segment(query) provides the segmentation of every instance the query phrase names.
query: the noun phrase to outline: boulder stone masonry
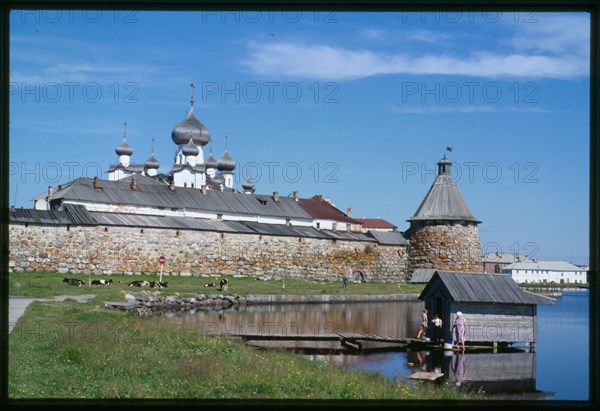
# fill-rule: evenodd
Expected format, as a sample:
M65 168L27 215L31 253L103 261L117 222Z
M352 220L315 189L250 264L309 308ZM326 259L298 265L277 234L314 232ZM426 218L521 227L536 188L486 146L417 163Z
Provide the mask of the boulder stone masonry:
M478 229L476 225L457 225L428 225L420 228L413 233L410 239L410 263L411 269L424 268L434 268L444 270L470 272L480 272L482 266L481 247Z
M56 272L75 274L155 274L161 269L157 258L162 255L166 256L163 275L199 276L214 275L244 275L256 277L265 276L326 280L341 279L342 275L348 276L357 271L363 272L367 280L394 282L406 282L408 275L408 254L406 246L392 246L360 241L327 240L302 237L292 237L151 228L88 226L63 226L11 224L9 228L9 272Z

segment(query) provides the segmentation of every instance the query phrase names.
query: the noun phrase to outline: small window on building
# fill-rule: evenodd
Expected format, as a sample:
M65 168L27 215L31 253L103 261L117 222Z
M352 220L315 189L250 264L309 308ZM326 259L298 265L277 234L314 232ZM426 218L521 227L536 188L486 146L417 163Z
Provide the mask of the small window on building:
M332 223L332 230L334 230L334 232L337 228L337 223Z
M347 231L351 231L351 224L349 223L346 224L346 229Z
M223 218L223 214L217 214L217 219L221 220Z
M316 224L316 228L318 229L322 228L320 226L320 222L317 222Z

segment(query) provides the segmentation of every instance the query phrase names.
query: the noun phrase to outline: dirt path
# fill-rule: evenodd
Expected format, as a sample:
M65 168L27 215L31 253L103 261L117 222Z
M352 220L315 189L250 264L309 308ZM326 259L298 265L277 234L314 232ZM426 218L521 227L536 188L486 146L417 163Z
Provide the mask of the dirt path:
M84 303L95 297L95 294L85 294L81 295L63 295L47 298L19 297L9 297L9 333L11 332L19 318L22 316L28 306L34 301L63 301L68 298L73 299L79 302Z

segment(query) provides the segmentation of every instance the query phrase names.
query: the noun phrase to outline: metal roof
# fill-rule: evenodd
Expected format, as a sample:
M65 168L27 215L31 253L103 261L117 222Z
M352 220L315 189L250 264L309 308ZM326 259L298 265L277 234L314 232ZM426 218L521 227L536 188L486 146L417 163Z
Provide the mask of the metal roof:
M415 269L413 273L412 274L410 282L413 283L428 283L431 278L436 271L436 269L432 269L418 268L420 269Z
M362 224L364 228L375 228L394 229L398 227L382 218L356 218L356 220Z
M465 220L480 223L473 215L462 196L452 176L448 174L439 174L415 213L408 221L431 220Z
M92 179L86 178L79 178L59 187L53 194L52 198L82 202L89 202L120 205L132 205L180 210L184 209L223 213L240 214L258 216L294 218L312 221L311 217L294 198L280 197L277 202L271 196L209 190L204 194L197 188L176 187L172 190L168 185L145 176L135 175L117 181L105 180L99 180L99 188L94 189ZM137 183L135 189L131 189L130 184L133 177Z
M86 210L83 206L68 204L64 211L25 209L10 209L9 218L10 222L58 225L82 225L117 226L148 228L162 228L239 233L297 237L337 240L376 242L374 238L362 233L358 233L341 231L319 230L311 226L301 226L207 219L188 217L160 216L105 212L93 212Z
M584 269L566 261L537 261L529 260L531 261L518 262L505 266L503 270L528 270L561 271L584 271Z
M302 207L308 214L314 218L331 220L351 223L360 224L357 220L349 217L344 213L332 205L327 200L323 200L322 196L317 195L309 199L305 198L299 199L298 201Z
M551 298L522 290L510 275L502 274L470 273L436 270L436 271L418 298L423 300L433 286L437 281L441 281L449 293L452 299L457 302L472 302L522 304L554 304L555 300Z
M401 232L395 231L369 231L368 234L375 238L379 244L393 245L408 245L407 241Z

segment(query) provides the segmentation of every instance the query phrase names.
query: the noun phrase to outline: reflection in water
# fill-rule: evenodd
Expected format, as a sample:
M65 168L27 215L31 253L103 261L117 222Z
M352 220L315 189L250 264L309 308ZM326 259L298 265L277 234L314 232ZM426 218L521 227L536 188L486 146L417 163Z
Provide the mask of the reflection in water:
M182 312L177 314L171 313L168 320L187 327L193 327L201 332L214 333L266 333L292 335L297 334L309 334L347 332L367 333L400 337L412 337L416 334L420 311L424 304L420 301L401 301L403 302L336 304L304 304L254 305L239 309L212 311L203 310Z

